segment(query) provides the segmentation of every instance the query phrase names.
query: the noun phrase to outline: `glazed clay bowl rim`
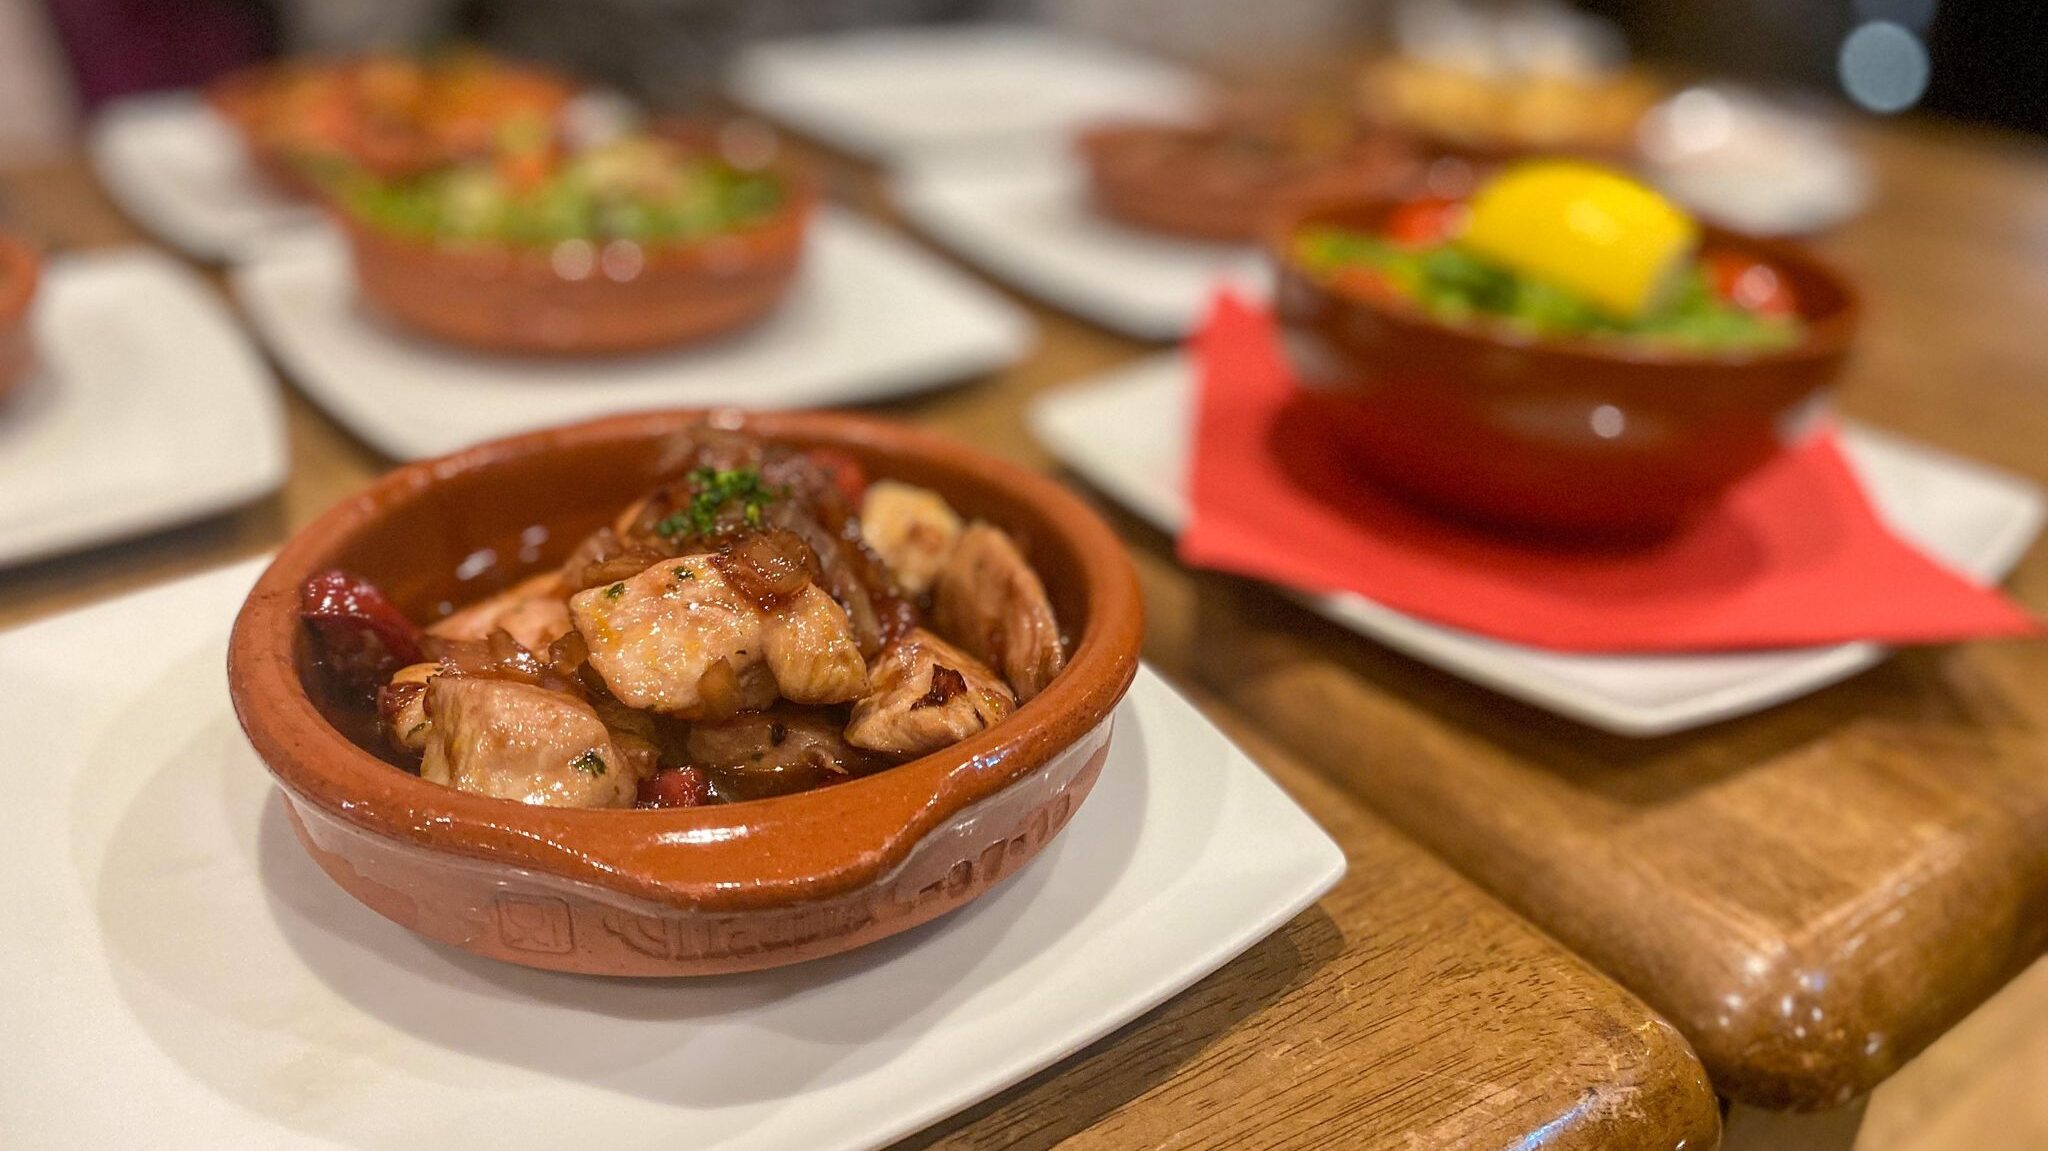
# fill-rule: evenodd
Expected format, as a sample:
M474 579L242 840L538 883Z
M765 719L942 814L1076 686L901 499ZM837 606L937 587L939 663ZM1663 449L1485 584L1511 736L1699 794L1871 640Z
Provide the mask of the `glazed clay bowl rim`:
M739 227L687 238L647 241L623 240L637 247L644 261L636 275L625 283L665 274L688 274L716 267L726 276L759 270L749 265L761 263L787 244L799 247L821 197L818 181L811 169L779 145L777 155L759 171L776 179L784 194L772 211ZM579 240L598 248L622 239L599 241L592 237L572 237L544 243L526 243L496 239L422 236L378 225L331 194L319 198L328 217L351 238L362 237L450 265L488 265L536 271L565 284L603 282L602 272L574 279L555 272L552 255L561 244ZM712 130L730 121L671 120L654 124L651 130L695 146L703 146ZM726 254L735 241L749 249L744 264L729 259Z
M41 278L42 260L37 250L24 240L11 233L0 231L0 328L14 327L23 321L38 290Z
M1213 116L1205 119L1180 120L1168 118L1149 119L1130 117L1099 120L1083 126L1073 136L1072 148L1091 164L1115 161L1123 157L1117 150L1132 140L1144 142L1165 141L1189 148L1185 154L1204 159L1224 141L1250 132L1234 132L1232 123Z
M1072 136L1072 148L1098 178L1107 173L1123 185L1156 184L1166 175L1182 176L1203 171L1224 141L1241 136L1258 136L1258 129L1285 122L1282 115L1234 121L1218 114L1205 118L1187 119L1125 117L1098 120L1083 127ZM1353 120L1327 149L1312 150L1308 155L1286 150L1255 177L1227 193L1233 198L1270 197L1298 187L1314 187L1315 177L1356 165L1358 157L1368 149L1382 147L1394 137L1374 131L1370 126ZM1132 169L1117 162L1124 157L1117 150L1132 140L1147 141L1162 140L1187 147L1171 164L1150 164L1134 178ZM1171 189L1183 195L1206 195L1208 190L1183 188ZM1256 227L1250 239L1258 239Z
M729 413L685 410L631 414L520 435L399 468L312 521L285 544L258 580L235 621L229 645L228 680L235 711L257 754L292 798L384 838L450 856L529 870L670 907L718 911L756 910L845 894L887 876L929 832L1037 770L1110 717L1135 676L1143 629L1142 604L1133 565L1119 538L1091 509L1053 480L928 433L847 414L815 412ZM454 476L518 464L560 450L655 440L711 419L766 436L914 459L921 469L961 476L1031 512L1077 557L1087 620L1060 675L1006 720L950 748L844 784L775 798L686 809L627 810L538 807L461 791L422 780L354 744L319 712L301 681L296 660L298 587L358 533Z
M1395 293L1373 294L1341 290L1307 270L1295 256L1293 238L1307 225L1328 223L1365 230L1375 229L1388 213L1413 197L1407 195L1318 192L1288 197L1269 217L1262 237L1268 258L1283 276L1344 309L1368 312L1403 336L1421 333L1513 352L1540 352L1570 363L1634 366L1652 368L1673 366L1742 369L1751 367L1825 362L1845 355L1854 338L1862 310L1859 295L1848 278L1801 245L1749 236L1702 224L1702 250L1732 251L1825 284L1839 301L1825 312L1813 312L1810 300L1800 300L1802 337L1788 346L1755 350L1697 351L1620 338L1531 336L1483 318L1464 324L1442 321Z

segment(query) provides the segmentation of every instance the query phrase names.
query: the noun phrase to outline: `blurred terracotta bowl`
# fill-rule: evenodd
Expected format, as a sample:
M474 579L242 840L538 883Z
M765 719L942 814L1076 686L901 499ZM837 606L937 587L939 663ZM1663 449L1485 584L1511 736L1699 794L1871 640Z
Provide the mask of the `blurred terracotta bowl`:
M773 214L746 228L695 241L641 245L623 240L599 245L575 239L548 248L484 242L446 243L391 234L341 211L336 214L351 246L359 291L367 300L401 324L433 337L494 353L581 356L644 352L696 342L744 327L768 314L786 295L798 270L816 195L810 180L784 169L785 198Z
M7 398L22 382L34 358L30 311L40 279L40 259L35 250L18 238L0 232L0 400Z
M516 964L589 973L640 976L696 975L771 967L845 951L922 923L978 897L1046 847L1089 793L1109 752L1114 709L1134 677L1144 622L1133 567L1116 535L1081 502L1048 479L923 433L855 416L813 413L750 414L739 426L774 441L850 452L871 474L935 487L963 512L1002 525L1024 544L1071 641L1069 666L1008 720L942 752L829 788L736 804L661 810L588 810L527 806L428 783L358 746L326 719L309 689L309 655L296 607L297 588L313 572L338 566L374 579L416 619L459 591L457 566L483 547L514 556L537 523L549 541L534 567L556 565L577 540L657 481L669 436L706 418L703 413L640 413L516 437L399 469L316 520L286 544L250 594L234 627L227 671L241 725L280 787L293 828L315 862L368 907L425 936Z
M1596 339L1539 341L1497 324L1447 325L1391 293L1340 290L1315 279L1295 262L1290 241L1305 225L1377 231L1398 199L1301 200L1276 216L1266 240L1279 269L1275 308L1288 354L1305 386L1349 398L1344 434L1360 471L1383 485L1447 511L1488 523L1590 536L1644 536L1669 531L1712 504L1718 494L1766 462L1807 428L1817 395L1836 378L1845 360L1860 313L1855 292L1841 276L1796 248L1707 229L1704 250L1732 251L1767 263L1785 280L1799 303L1804 337L1791 347L1755 353L1703 354Z
M389 126L365 119L359 106L351 114L333 103L374 70L410 63L402 58L372 54L294 57L241 67L212 81L203 89L208 104L234 128L254 166L282 192L306 199L322 199L322 189L305 173L307 163L344 161L390 179L418 174L462 159L487 154L506 114L479 111L428 132L382 131ZM473 58L484 74L518 90L513 114L540 111L556 116L581 88L569 78L529 64L478 56Z
M1189 125L1143 122L1108 122L1085 130L1075 144L1086 168L1092 200L1106 215L1137 227L1183 237L1228 242L1255 242L1267 217L1287 194L1309 181L1343 182L1355 193L1392 187L1413 175L1410 151L1388 134L1359 135L1349 124L1325 132L1322 140L1303 139L1302 124L1270 118L1262 122Z

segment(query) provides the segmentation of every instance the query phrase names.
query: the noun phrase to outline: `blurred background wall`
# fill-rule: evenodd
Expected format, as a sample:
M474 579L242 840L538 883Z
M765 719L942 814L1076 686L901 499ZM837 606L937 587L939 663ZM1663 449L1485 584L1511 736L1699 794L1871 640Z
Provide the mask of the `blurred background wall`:
M125 92L190 85L235 64L273 52L425 44L461 37L549 61L616 84L659 105L688 104L713 92L721 64L739 44L772 36L894 23L1040 18L1202 63L1268 70L1382 42L1393 22L1394 0L0 0L0 147L9 155L64 139L79 112ZM2048 3L2039 0L1582 0L1573 7L1612 22L1640 58L1683 72L1712 73L1843 96L1856 66L1925 74L1907 105L1939 114L2048 134ZM1486 11L1526 6L1534 0L1439 0L1435 6Z

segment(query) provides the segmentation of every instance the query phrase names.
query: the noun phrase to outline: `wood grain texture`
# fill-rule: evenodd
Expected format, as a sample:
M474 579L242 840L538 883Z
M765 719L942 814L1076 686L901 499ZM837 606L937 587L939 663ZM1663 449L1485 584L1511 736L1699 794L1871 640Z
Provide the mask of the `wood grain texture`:
M1549 943L1488 902L1473 902L1468 885L1360 811L1350 798L1239 729L1232 731L1346 847L1352 872L1322 904L1180 999L1059 1068L906 1144L917 1148L1172 1148L1237 1149L1316 1146L1370 1149L1542 1146L1657 1149L1713 1146L1719 1121L1706 1082L1668 1024L1622 1011Z
M2036 963L1874 1093L1855 1151L2035 1151L2048 1143L2048 1049L2048 959Z
M1766 1108L1828 1108L1862 1096L2027 965L2048 943L2048 643L1975 644L1908 652L1847 683L1770 712L1676 737L1636 742L1600 735L1488 694L1335 630L1262 587L1209 579L1202 681L1432 849L1641 995L1687 1033L1725 1096ZM1865 286L1869 328L1841 389L1841 407L1860 418L2048 482L2048 397L2039 324L2048 307L2048 162L2029 146L1921 128L1868 135L1883 190L1873 210L1824 245ZM2035 547L2010 584L2036 612L2048 609L2048 548Z
M1405 839L1299 760L1261 740L1247 719L1197 690L1196 702L1229 731L1344 845L1352 870L1330 897L1182 996L1044 1074L907 1142L906 1147L1229 1149L1291 1147L1494 1149L1518 1146L1615 1151L1709 1148L1718 1141L1718 1110L1702 1069L1682 1038L1635 999ZM294 395L288 407L294 466L283 494L256 507L206 524L0 575L0 627L277 545L285 534L389 466ZM1021 434L1023 407L1038 390L1129 359L1143 349L1041 311L1045 336L1033 358L980 384L877 410L952 433L1042 469L1049 461ZM0 195L19 208L16 223L80 246L131 239L73 160L62 167L0 176ZM1150 620L1146 656L1184 687L1203 647L1197 586L1158 546L1138 549ZM841 195L880 208L868 176L841 171Z

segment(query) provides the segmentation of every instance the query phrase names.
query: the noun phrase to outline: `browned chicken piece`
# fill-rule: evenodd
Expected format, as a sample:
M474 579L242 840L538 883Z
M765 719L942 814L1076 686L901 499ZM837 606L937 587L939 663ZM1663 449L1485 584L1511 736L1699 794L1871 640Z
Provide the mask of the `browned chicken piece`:
M760 612L713 567L705 555L657 562L631 578L577 593L569 601L573 624L588 646L588 661L615 697L628 706L686 717L701 715L706 696L700 685L708 676L729 689L734 678L762 661Z
M432 725L425 709L425 693L428 682L443 670L440 664L428 662L409 665L394 673L380 697L380 706L388 699L389 704L384 710L384 724L392 743L401 750L416 754L424 751Z
M463 790L538 805L572 807L629 808L635 801L642 765L621 751L591 705L571 695L515 681L435 674L425 690L425 712L432 722L420 771L424 779Z
M1058 625L1042 582L1008 534L986 523L978 521L966 528L951 556L936 575L933 593L933 629L987 664L999 670L1021 700L1029 700L1042 690L1063 667L1065 656Z
M892 480L877 480L868 486L860 509L859 520L863 540L886 564L899 590L912 597L923 595L959 541L964 522L943 497L929 489Z
M853 637L847 614L828 594L811 583L763 619L762 652L782 695L793 702L809 704L838 703L858 698L868 691L866 664Z
M616 697L628 706L686 718L710 718L772 703L777 694L810 703L844 702L865 690L865 673L843 609L811 584L769 613L733 586L706 555L660 561L634 577L578 593L570 601L572 619L588 648L588 661Z
M872 692L856 703L845 731L847 742L857 747L902 757L923 755L963 740L1010 715L1017 703L1013 694L986 665L920 627L886 648L869 668Z
M734 533L765 530L791 532L810 550L816 568L811 577L846 611L864 658L870 658L915 623L915 608L900 596L883 564L862 539L851 507L833 476L809 455L717 428L699 428L675 437L663 457L662 472L676 477L629 508L596 543L601 556L607 545L626 558L651 551L664 555L692 554L723 547ZM700 506L699 499L721 483L729 492L724 500ZM708 488L703 480L707 474L717 480ZM586 577L583 587L602 581ZM683 530L663 531L671 523Z
M530 651L543 652L552 642L571 629L567 600L568 590L559 571L539 574L445 617L426 628L427 634L453 640L482 640L501 628Z
M707 773L718 796L729 802L803 791L872 770L888 762L847 744L840 721L830 713L784 705L767 711L737 715L722 722L692 724L684 749L689 761Z

